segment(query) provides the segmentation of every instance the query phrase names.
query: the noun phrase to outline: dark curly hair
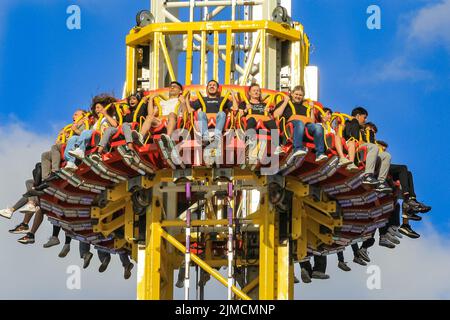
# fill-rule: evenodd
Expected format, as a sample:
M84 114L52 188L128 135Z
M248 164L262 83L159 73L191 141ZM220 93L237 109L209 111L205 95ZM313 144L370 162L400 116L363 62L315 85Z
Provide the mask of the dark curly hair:
M91 113L95 116L93 117L97 117L95 110L95 106L100 103L103 107L107 107L110 104L118 101L117 100L117 99L113 97L108 94L101 94L96 96L92 99L91 108ZM109 116L113 116L115 112L115 108L109 108L107 112Z

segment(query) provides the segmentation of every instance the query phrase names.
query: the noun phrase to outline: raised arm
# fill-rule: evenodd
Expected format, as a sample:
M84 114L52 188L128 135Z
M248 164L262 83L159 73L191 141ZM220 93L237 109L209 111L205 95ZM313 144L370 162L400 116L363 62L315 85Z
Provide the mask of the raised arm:
M290 99L288 96L285 96L283 102L279 107L275 109L273 114L275 118L279 118L283 115L284 111L288 104Z

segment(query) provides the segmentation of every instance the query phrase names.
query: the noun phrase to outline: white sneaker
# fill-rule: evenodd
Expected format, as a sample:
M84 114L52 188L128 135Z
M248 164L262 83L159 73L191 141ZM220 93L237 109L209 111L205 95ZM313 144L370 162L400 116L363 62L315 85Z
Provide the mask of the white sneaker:
M79 148L77 148L77 149L69 151L68 153L73 156L77 158L78 159L82 160L85 156L85 152Z
M0 210L0 216L5 217L3 218L11 219L11 218L13 214L13 210L9 208L5 209Z
M274 152L275 156L276 155L284 154L285 153L284 149L280 146L277 146Z
M65 169L73 171L76 171L78 168L75 163L69 161L69 163L68 161L65 167Z
M29 202L19 210L22 213L26 214L31 213L35 213L38 209L40 207L38 207L31 202Z
M349 164L346 168L346 170L351 171L349 172L354 172L359 171L359 168L353 163Z
M339 160L338 167L343 167L351 164L353 162L348 159L344 157L345 158L340 158Z
M316 157L315 161L316 163L321 162L329 159L328 158L325 154L323 154L321 155L317 157Z
M292 154L292 158L304 156L308 153L307 152L306 150L301 150L301 149L296 151Z

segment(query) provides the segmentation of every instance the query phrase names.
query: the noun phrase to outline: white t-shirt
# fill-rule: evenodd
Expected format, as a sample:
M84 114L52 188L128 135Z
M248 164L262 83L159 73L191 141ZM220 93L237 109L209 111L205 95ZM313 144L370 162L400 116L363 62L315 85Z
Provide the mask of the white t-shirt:
M161 100L160 105L161 105L162 113L160 116L167 116L171 113L173 113L177 114L176 109L176 107L178 103L178 98L172 98L168 100Z

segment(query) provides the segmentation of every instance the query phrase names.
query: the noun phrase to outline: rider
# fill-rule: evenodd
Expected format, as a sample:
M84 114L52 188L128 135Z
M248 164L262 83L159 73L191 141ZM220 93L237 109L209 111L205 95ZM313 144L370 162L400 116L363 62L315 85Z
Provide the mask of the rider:
M284 117L287 121L292 123L294 128L293 141L293 157L299 157L307 154L307 149L303 145L303 141L305 126L313 136L316 149L316 162L320 162L329 159L325 154L324 133L323 127L319 124L314 123L315 121L313 109L310 103L310 110L308 110L307 103L304 99L305 93L303 86L297 86L292 89L290 97L285 97L284 101L280 102L276 107L274 113L274 117L277 118Z

